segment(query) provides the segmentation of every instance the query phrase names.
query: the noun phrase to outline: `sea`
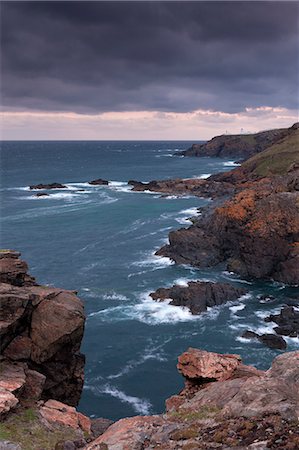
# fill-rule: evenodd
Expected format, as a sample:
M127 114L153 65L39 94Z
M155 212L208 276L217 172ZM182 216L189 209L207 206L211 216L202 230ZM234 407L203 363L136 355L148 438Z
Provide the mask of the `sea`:
M165 407L165 399L179 392L183 385L183 379L176 369L177 357L190 346L215 352L240 354L245 364L252 364L261 369L266 369L279 351L270 349L257 342L245 340L240 335L248 329L262 333L272 331L274 324L264 322L264 318L271 313L279 312L287 297L295 295L292 288L279 283L244 280L220 266L212 269L197 269L193 267L175 265L169 259L155 256L155 251L168 242L168 232L191 225L189 218L200 214L198 208L211 204L211 200L192 197L163 196L152 192L133 193L126 182L131 179L147 182L154 179L181 178L205 178L212 174L232 169L236 164L230 159L182 157L175 153L189 147L191 143L184 141L86 141L8 142L1 144L1 247L18 250L29 265L31 274L35 276L40 284L77 290L84 303L87 318L82 350L86 356L85 383L79 409L88 416L116 419L133 415L161 413ZM238 300L209 310L200 316L192 316L188 310L150 299L149 293L160 287L167 287L177 284L185 285L192 280L229 282L247 289L247 294ZM29 191L30 184L58 182L66 185L65 189L49 191L49 196L37 198L36 191ZM99 178L110 180L108 186L90 186L88 181ZM287 338L289 351L299 347L298 339ZM275 296L267 300L259 298L264 294Z

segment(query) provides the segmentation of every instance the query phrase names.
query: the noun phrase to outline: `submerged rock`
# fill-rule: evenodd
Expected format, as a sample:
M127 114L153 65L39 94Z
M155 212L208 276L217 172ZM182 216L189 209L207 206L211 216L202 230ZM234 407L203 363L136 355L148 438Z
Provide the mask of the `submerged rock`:
M34 185L31 185L29 186L30 190L43 189L47 190L54 189L66 189L66 186L60 183L53 182L55 183L46 184L42 184L42 183Z
M226 283L199 282L192 282L188 282L188 286L175 285L170 288L160 288L149 295L156 301L162 301L167 299L171 299L170 305L187 307L193 315L197 315L207 311L208 307L218 306L227 302L235 300L246 293L246 289L238 288Z
M46 197L50 195L47 193L38 193L34 195L37 197Z

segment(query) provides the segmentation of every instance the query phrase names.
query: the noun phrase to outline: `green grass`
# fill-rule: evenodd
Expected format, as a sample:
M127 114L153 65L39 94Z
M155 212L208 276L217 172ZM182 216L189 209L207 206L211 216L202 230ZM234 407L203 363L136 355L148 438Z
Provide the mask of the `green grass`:
M242 167L261 177L276 175L285 175L292 166L294 164L299 164L299 130L295 130L289 134L289 135L272 145L262 152L254 156L242 164Z
M169 417L171 417L175 419L186 421L190 421L206 419L218 413L220 410L218 407L214 406L202 406L201 408L195 411L183 411L185 410L170 412Z
M66 427L56 427L52 430L50 430L43 425L39 420L37 411L31 408L28 408L14 413L8 416L8 418L0 424L0 440L7 440L20 445L23 450L38 450L42 449L47 450L53 450L57 442L61 441L78 439L78 434L70 428Z

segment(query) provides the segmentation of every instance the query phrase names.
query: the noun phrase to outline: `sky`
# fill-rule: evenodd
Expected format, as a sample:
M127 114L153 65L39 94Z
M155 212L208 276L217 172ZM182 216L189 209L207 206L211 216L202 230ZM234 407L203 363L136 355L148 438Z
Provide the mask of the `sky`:
M15 140L72 139L111 140L199 140L225 133L253 132L271 128L289 126L298 120L298 89L299 43L298 36L299 2L273 1L190 2L181 0L176 2L78 1L1 1L1 104L2 138Z

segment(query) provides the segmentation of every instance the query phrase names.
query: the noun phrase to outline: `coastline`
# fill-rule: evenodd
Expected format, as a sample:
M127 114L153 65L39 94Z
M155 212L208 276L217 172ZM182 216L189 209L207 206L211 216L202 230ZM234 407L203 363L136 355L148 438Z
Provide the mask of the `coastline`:
M228 269L240 274L246 278L254 277L262 279L275 276L280 281L294 284L298 284L297 263L297 248L294 244L298 226L293 222L291 213L296 205L293 200L298 197L296 177L298 173L298 167L296 166L286 173L263 176L257 176L249 160L245 165L225 174L214 175L206 180L177 180L138 185L133 186L133 190L147 190L170 195L183 195L187 192L192 195L215 197L217 201L217 205L208 206L201 216L192 220L193 224L189 228L171 232L170 237L170 244L157 252L158 255L170 257L178 264L187 263L196 266L203 265L208 267L226 259L226 253L219 253L220 245L219 241L215 240L215 235L220 236L221 242L232 242L236 248L236 241L235 237L254 224L253 232L258 232L258 245L251 250L253 254L264 245L269 251L269 242L285 258L277 262L277 253L270 254L271 258L276 260L274 264L282 266L280 273L272 268L267 274L259 268L259 273L251 273L248 268L257 266L256 260L250 261L246 260L247 273L240 262L244 262L240 250L237 259L230 256L232 260L228 261ZM199 434L194 431L194 427L204 433L207 426L206 419L213 421L208 423L208 427L214 426L216 431L218 426L233 427L231 420L242 415L246 418L246 405L242 405L233 415L227 418L226 413L222 416L222 407L213 404L212 409L207 412L195 408L211 402L209 395L213 395L214 383L219 383L210 376L206 378L210 380L204 388L205 392L201 392L203 404L198 403L197 389L190 388L190 376L187 376L187 390L177 399L172 400L174 407L169 406L172 402L168 401L168 411L172 412L171 416L160 416L126 419L114 425L92 443L88 444L88 440L94 440L95 436L89 435L85 442L81 441L85 449L98 449L107 448L113 450L115 445L122 445L121 449L132 448L127 445L136 445L145 439L149 448L181 448L182 442L192 445L199 445ZM13 266L13 270L6 271L1 268L1 273L12 273L13 277L5 275L1 282L15 286L12 290L25 289L26 296L29 291L40 300L33 300L42 304L47 298L52 301L55 296L62 295L62 299L76 295L72 292L61 290L57 291L53 288L36 287L34 278L27 278L27 267L21 261L21 281L17 281L17 286L15 279L20 279L19 272L20 266L18 253L12 252L4 253L2 260L8 259ZM281 421L274 426L281 427L282 434L294 426L287 423L295 423L294 415L285 415L282 399L278 397L266 413L258 404L254 420L260 421L268 426L277 414L281 417ZM241 368L245 373L240 377L247 380L253 376L256 385L261 387L251 393L259 395L265 390L265 384L269 383L269 388L276 392L277 379L273 381L273 372L275 377L275 369L265 374L257 374L253 369L248 376L248 369ZM281 360L284 368L292 366L291 374L286 382L291 380L293 384L292 390L297 388L295 379L298 368L298 351L283 355L275 360L274 367L278 367ZM46 403L38 404L40 418L42 408L53 409L64 413L68 411L74 415L75 411L63 406L55 404L47 404L47 401L52 401L70 400L70 396L62 398L51 388L51 395L43 399ZM62 346L63 354L67 351L71 355L76 354L82 338L83 330L82 316L79 325L70 333L75 335L74 347L69 349L63 339L58 342ZM76 432L83 433L87 431L91 433L91 423L89 419L76 416ZM267 204L271 204L270 217L275 213L277 228L273 227L273 220L267 221ZM287 241L288 249L282 252L281 236L283 239L285 231L288 237ZM290 396L290 406L288 411L297 411L298 405ZM226 227L230 233L234 231L235 235L230 237L222 234L222 227ZM16 389L17 394L26 391L26 380L25 376L24 384ZM186 400L189 406L190 401L194 397L189 410L182 406L181 399ZM40 351L34 350L34 364L38 364ZM234 385L234 389L244 389L243 379L241 383ZM264 434L261 439L272 439L264 427ZM200 241L194 253L194 243L199 240L205 242L204 249ZM164 440L172 441L173 447L165 447ZM16 407L15 400L10 396L12 408ZM70 403L77 404L79 394L75 394L75 400ZM240 435L233 445L242 443ZM279 235L279 245L272 239ZM79 376L81 381L79 392L82 387L82 370ZM7 353L8 357L15 354L13 350ZM247 446L253 444L253 435L252 442L246 441L243 435ZM69 377L72 393L74 384ZM173 435L175 431L180 431L173 440ZM25 314L26 320L31 316L32 310L29 315ZM146 428L147 438L142 437ZM291 227L285 230L285 222ZM186 432L186 416L189 427ZM272 230L271 235L267 235L268 229ZM294 440L296 446L296 434L294 430ZM229 393L225 390L226 401ZM230 381L231 372L229 376L225 381ZM199 414L195 417L191 417L193 413ZM16 272L15 267L16 260L18 263ZM51 359L53 355L51 350L49 359ZM249 384L252 388L251 383L246 381L245 385ZM243 427L248 427L246 420ZM203 361L201 355L198 362ZM249 414L251 424L253 418ZM255 234L250 238L255 240ZM7 340L12 342L12 336ZM202 379L202 374L196 378ZM85 423L82 429L81 421ZM150 447L156 444L160 447ZM242 246L238 243L239 251ZM202 391L201 381L199 390ZM42 396L43 389L38 395ZM201 441L202 448L206 448ZM4 297L8 295L5 290ZM59 306L62 301L58 299ZM43 321L39 317L38 322ZM66 387L62 391L67 392ZM71 426L64 423L63 426ZM18 291L17 296L22 294ZM212 434L213 440L216 435ZM208 229L210 235L206 234ZM229 253L230 249L224 251ZM211 243L212 235L214 239ZM58 328L62 325L58 323ZM164 430L169 427L168 431ZM258 380L262 380L261 384Z

